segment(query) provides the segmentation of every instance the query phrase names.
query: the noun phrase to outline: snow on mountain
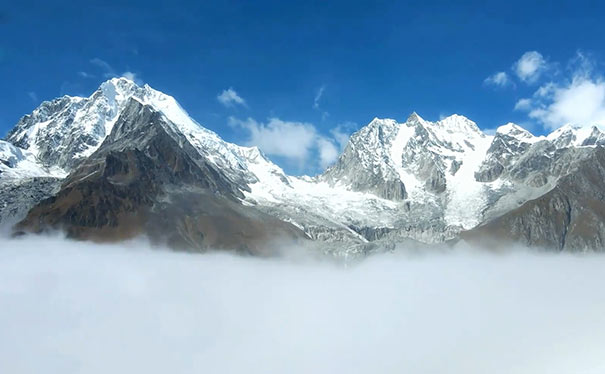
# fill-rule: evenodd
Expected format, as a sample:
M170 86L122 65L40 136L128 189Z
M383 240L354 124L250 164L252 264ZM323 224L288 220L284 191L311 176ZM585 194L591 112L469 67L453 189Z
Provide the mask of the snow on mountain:
M578 127L568 124L548 134L547 139L557 146L558 148L569 147L591 146L598 145L605 145L605 135L596 126L588 127Z
M23 117L7 137L7 141L27 151L37 159L42 166L54 166L65 174L79 162L89 156L96 150L111 131L129 98L133 97L143 103L151 106L160 112L177 127L177 131L185 135L191 144L220 168L230 170L234 173L246 172L247 163L244 148L225 142L215 133L206 129L193 120L174 98L145 85L141 87L126 78L114 78L105 82L88 98L66 96L49 102L45 102L31 114Z
M27 178L34 177L64 177L65 175L60 168L47 168L41 165L36 159L33 153L15 146L8 142L0 140L0 177L2 180Z
M392 119L375 119L352 135L339 160L323 174L313 178L289 176L254 147L243 147L225 142L218 135L195 122L174 98L146 85L141 87L124 78L114 78L104 83L88 98L66 96L44 103L31 114L23 117L0 146L0 177L53 176L61 178L95 151L108 136L130 97L152 107L165 117L175 133L181 133L200 155L242 188L243 202L296 225L315 238L329 240L349 240L361 243L384 238L395 240L410 238L426 242L444 241L455 237L459 231L474 227L491 217L501 214L549 191L567 170L564 166L575 156L559 150L605 145L605 135L597 128L577 128L566 126L546 136L536 136L512 122L499 127L493 136L484 134L474 122L461 115L453 115L435 122L427 121L414 112L402 124Z
M436 122L426 121L414 112L403 124L392 120L374 119L370 124L352 136L348 145L337 164L328 170L321 178L333 185L345 185L356 191L380 191L380 184L389 181L402 183L406 193L404 200L409 208L430 205L442 212L447 225L475 225L484 203L481 192L483 186L472 177L484 158L492 138L482 133L475 123L460 115L453 115ZM365 185L358 179L360 174L368 175L362 181ZM381 196L388 198L388 194Z

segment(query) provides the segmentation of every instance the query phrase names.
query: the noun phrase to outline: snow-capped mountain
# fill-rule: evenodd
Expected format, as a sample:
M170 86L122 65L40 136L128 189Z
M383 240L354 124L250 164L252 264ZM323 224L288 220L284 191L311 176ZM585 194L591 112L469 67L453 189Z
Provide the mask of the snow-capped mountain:
M579 171L605 144L605 135L597 128L563 127L546 136L535 136L513 123L500 126L494 135L487 135L471 120L457 114L432 123L413 113L403 124L391 119L375 119L352 136L339 160L321 175L312 178L288 176L257 149L228 143L193 120L171 96L122 78L106 81L88 98L66 96L43 104L31 114L23 117L0 145L0 192L5 202L0 208L0 219L9 222L25 218L18 227L26 231L44 231L44 225L65 230L73 236L98 239L109 232L113 238L162 232L181 246L238 245L232 238L267 237L274 226L281 236L296 237L303 236L321 243L326 251L364 252L378 246L393 247L408 240L435 243L456 239L461 233L508 214L559 187L562 180ZM173 222L166 224L165 217L172 217ZM196 203L185 203L188 197Z
M235 174L245 169L245 155L249 150L225 142L215 133L202 127L190 117L174 98L153 89L147 85L141 87L126 78L114 78L105 82L88 98L64 96L49 102L45 102L31 114L24 116L8 135L6 140L18 147L26 150L36 158L42 166L60 168L66 173L81 161L91 155L111 132L116 121L131 97L143 103L149 105L161 113L176 126L199 151L204 153L220 167L233 170Z
M284 219L299 223L303 229L313 237L340 241L345 238L365 248L369 242L391 245L407 238L429 243L442 242L457 238L460 232L474 228L545 194L557 186L559 180L573 171L575 167L593 154L595 147L604 145L603 133L595 127L588 129L567 126L547 136L535 136L517 125L510 123L499 127L494 135L484 134L475 123L460 115L454 115L435 122L426 121L414 112L404 123L389 119L375 119L352 136L339 160L323 174L312 179L289 178L291 188L283 188L277 180L269 184L264 177L251 186L252 192L248 197L257 200L260 208Z

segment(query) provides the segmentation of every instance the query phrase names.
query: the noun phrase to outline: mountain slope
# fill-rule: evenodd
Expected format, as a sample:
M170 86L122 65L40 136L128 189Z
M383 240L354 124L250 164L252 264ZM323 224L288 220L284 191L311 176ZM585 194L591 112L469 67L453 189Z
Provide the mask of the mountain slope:
M473 242L493 241L502 245L513 242L542 248L575 251L582 251L588 249L605 250L605 148L600 147L593 150L584 150L581 155L574 149L568 149L577 161L572 161L569 173L560 179L552 190L536 199L527 202L521 206L487 223L462 234L463 239Z
M304 238L304 234L297 228L237 203L245 186L239 186L211 162L205 159L161 113L134 98L130 97L109 135L95 152L85 160L67 177L56 195L41 202L30 211L25 219L17 225L17 230L37 232L61 229L71 238L105 241L125 240L143 234L176 248L203 250L210 248L228 248L259 254L267 252L271 241Z

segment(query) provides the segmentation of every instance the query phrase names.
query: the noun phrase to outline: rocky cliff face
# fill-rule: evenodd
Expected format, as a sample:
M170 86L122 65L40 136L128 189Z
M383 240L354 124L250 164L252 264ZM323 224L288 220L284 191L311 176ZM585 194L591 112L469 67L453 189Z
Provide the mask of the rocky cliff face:
M536 199L530 200L518 208L472 230L462 233L462 238L472 242L491 241L505 245L512 242L548 249L575 251L582 251L590 249L605 250L605 148L586 149L579 152L570 148L566 152L574 155L574 160L570 161L568 173L560 178L553 189Z

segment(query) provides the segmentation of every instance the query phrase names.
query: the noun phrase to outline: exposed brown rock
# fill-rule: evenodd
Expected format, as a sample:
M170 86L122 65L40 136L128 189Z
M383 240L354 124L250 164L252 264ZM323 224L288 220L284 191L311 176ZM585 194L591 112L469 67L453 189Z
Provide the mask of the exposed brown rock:
M605 250L605 149L599 147L587 158L572 166L570 173L560 179L553 189L539 198L527 202L521 206L481 226L461 234L462 239L472 242L488 242L492 245L507 245L512 242L549 249L576 251L593 250Z
M132 99L127 109L116 124L112 133L95 153L77 168L65 181L57 194L38 203L17 226L15 230L38 233L50 230L63 230L70 238L108 242L118 241L144 235L178 249L200 251L211 248L230 249L257 254L269 254L271 242L277 240L291 241L305 238L304 233L294 226L241 204L238 199L241 194L240 188L201 157L195 150L187 148L188 143L176 133L171 133L169 124L156 111Z

